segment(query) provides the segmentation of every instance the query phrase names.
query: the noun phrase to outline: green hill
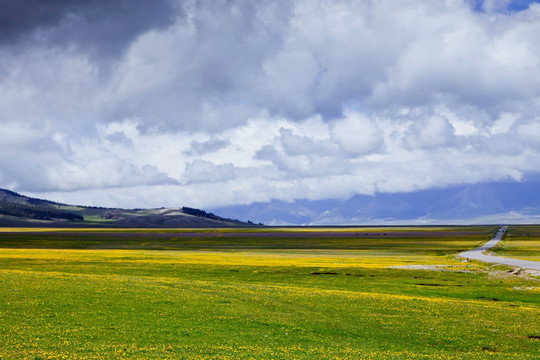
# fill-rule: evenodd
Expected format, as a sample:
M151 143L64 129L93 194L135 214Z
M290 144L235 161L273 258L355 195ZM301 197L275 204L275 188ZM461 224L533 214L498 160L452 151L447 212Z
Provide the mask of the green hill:
M252 226L252 224L224 218L202 210L187 207L177 208L142 209L127 209L80 206L69 205L56 202L28 197L6 189L0 189L0 226L4 227L11 226L31 226L80 227L90 226L95 227L140 227L144 228L177 227L227 227Z

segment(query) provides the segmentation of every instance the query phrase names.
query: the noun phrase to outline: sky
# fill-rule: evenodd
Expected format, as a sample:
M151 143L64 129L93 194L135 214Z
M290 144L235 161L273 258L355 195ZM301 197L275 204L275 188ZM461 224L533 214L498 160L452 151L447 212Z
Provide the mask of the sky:
M497 181L524 181L540 170L540 5L537 1L481 0L309 0L287 1L237 0L195 1L171 0L106 0L80 1L0 0L0 187L34 196L75 204L123 207L190 207L207 208L277 200L312 199L345 199L356 194L391 193Z

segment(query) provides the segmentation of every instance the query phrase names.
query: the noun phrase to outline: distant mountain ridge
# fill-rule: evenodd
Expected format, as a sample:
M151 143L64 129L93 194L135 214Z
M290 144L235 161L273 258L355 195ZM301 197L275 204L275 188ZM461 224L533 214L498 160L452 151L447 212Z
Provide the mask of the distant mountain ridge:
M404 193L378 193L374 195L357 195L345 200L296 200L292 202L276 201L211 209L225 216L241 219L247 218L270 225L335 225L358 224L398 224L461 223L472 224L476 223L525 222L540 222L540 181L500 183L488 183L460 186L442 189L433 189Z
M187 207L178 208L142 209L126 209L79 206L68 205L51 201L28 197L6 189L0 189L0 226L47 226L80 227L88 226L99 227L139 227L143 228L154 227L223 227L252 226L253 224L225 218L206 211Z
M297 200L290 202L275 200L269 202L209 209L211 212L192 208L126 209L74 206L24 196L10 190L0 189L0 226L81 226L124 227L220 227L253 226L252 220L260 224L273 225L318 225L441 224L540 223L540 181L505 183L488 183L458 186L444 189L434 189L403 193L380 193L373 195L357 195L345 200L328 199L324 200Z

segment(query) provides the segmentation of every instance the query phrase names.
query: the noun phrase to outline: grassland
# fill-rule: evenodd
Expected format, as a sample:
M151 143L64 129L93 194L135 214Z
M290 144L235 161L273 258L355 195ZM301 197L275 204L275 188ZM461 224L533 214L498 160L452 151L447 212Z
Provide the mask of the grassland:
M538 280L509 274L505 268L475 263L463 263L454 256L461 250L470 249L487 240L497 227L396 228L280 229L137 230L109 231L34 229L30 230L6 229L0 235L0 359L517 359L538 358L540 350L540 284Z
M534 261L540 261L540 226L527 225L529 226L511 226L503 239L495 250L496 255Z

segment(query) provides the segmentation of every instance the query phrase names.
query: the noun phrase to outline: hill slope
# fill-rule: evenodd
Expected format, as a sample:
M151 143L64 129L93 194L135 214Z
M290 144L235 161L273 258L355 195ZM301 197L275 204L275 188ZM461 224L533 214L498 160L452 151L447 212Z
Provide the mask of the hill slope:
M68 205L24 196L9 190L0 189L0 226L49 226L76 227L93 226L116 227L227 227L248 226L252 224L224 218L204 211L187 207L180 208L140 209L129 210L125 209L76 206Z

